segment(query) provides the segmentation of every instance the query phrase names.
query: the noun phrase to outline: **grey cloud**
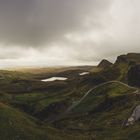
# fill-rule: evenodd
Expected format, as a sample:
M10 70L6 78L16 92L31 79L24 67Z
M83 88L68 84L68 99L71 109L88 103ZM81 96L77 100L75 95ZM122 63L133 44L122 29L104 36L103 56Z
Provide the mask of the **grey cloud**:
M96 20L100 14L101 13L108 7L109 1L110 0L101 1L103 0L0 0L0 42L10 45L12 44L28 46L39 46L46 43L53 41L59 40L65 33L74 31L81 30L82 24L86 17L91 16L95 17L95 24L101 24L96 22Z
M140 52L140 47L139 49L140 41L139 37L140 35L140 8L139 10L140 1L138 0L78 0L0 0L0 65L9 65L10 62L14 65L19 64L26 65L35 64L33 65L66 64L92 64L96 63L105 58L114 61L117 56L124 53L133 52Z

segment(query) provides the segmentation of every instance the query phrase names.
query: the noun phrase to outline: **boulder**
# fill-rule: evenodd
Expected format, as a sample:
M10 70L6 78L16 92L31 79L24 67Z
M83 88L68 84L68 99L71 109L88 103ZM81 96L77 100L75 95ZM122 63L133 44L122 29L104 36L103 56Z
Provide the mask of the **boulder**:
M140 118L140 105L136 106L136 107L133 111L132 115L128 118L126 125L127 126L135 124L133 123L139 120Z

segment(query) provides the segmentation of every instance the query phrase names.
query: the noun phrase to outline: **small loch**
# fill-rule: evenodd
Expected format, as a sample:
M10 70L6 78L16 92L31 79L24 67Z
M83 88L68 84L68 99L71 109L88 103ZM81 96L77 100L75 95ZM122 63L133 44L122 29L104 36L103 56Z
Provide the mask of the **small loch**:
M86 75L90 73L88 72L83 72L78 74L81 76Z
M44 82L56 81L56 80L60 81L64 81L68 79L69 78L63 77L51 77L51 78L40 80Z

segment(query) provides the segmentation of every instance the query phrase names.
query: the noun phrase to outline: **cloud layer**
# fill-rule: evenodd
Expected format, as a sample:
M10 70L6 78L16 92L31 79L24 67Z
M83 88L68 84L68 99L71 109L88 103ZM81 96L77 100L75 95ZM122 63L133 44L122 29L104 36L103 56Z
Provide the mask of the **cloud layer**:
M61 65L68 65L95 64L103 58L107 58L113 61L116 56L123 53L132 52L140 52L139 46L140 42L139 38L140 34L140 19L139 0L103 0L58 0L0 0L0 66L20 66L21 64L25 66L34 66Z

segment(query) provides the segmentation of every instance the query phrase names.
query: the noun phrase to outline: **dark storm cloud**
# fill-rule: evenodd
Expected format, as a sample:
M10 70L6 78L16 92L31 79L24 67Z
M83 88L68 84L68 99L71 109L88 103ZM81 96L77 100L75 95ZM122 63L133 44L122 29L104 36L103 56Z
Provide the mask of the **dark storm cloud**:
M22 45L27 46L39 46L42 44L47 43L53 41L59 40L65 33L74 31L81 30L82 24L82 22L86 19L84 18L91 17L89 16L95 17L95 21L93 21L96 26L100 26L98 22L96 20L109 4L109 0L54 0L0 0L0 42L3 43L10 45L12 44L22 46Z
M110 60L113 62L117 56L124 53L133 52L140 52L140 38L139 40L140 32L140 7L139 9L140 1L138 0L71 0L0 0L0 66L20 66L21 64L27 66L34 65L38 66L59 65L70 65L91 64L95 64L101 60L105 58Z

